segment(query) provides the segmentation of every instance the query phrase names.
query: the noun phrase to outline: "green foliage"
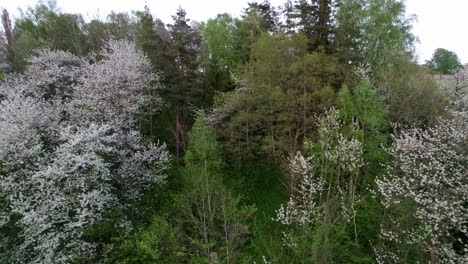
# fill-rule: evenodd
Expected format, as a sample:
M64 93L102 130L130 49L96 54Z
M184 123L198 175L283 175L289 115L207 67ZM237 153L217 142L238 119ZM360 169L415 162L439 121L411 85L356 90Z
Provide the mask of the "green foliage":
M185 253L175 228L169 224L165 218L155 215L148 225L143 225L140 229L133 231L118 230L118 234L114 228L112 238L104 248L104 257L102 258L104 263L124 263L128 264L133 263L179 263L183 258Z
M109 33L114 39L119 40L133 40L137 30L138 24L135 18L127 13L117 13L112 11L107 17L107 21L108 21L106 26L108 27Z
M200 52L200 66L203 70L203 83L205 98L204 105L211 105L215 92L218 91L225 92L233 89L234 85L231 79L231 72L239 63L239 57L236 56L235 45L235 33L236 29L235 20L228 14L219 14L216 18L207 20L209 21L200 25L201 31L203 35L203 39Z
M205 23L201 25L201 30L203 34L203 45L202 56L206 59L210 58L217 61L230 68L239 63L234 49L235 41L235 33L236 29L235 20L231 15L225 13L223 14L219 14L215 19L210 19Z
M403 57L410 57L413 50L413 45L415 38L411 32L413 17L406 17L405 8L405 2L396 0L350 0L341 2L338 8L337 17L338 26L336 32L337 48L340 56L345 63L350 63L365 69L372 79L378 79L381 67L392 63L396 64L395 59Z
M145 10L137 14L139 17L138 29L136 37L136 43L142 50L155 66L161 63L163 54L161 53L163 52L161 48L162 42L161 36L156 33L154 21L149 9L146 5Z
M129 201L127 209L110 211L105 218L85 232L85 240L98 244L97 255L83 257L76 262L133 263L245 263L269 261L273 263L373 263L374 257L373 246L387 247L406 254L402 259L408 263L430 261L423 249L416 246L407 249L379 239L380 225L389 225L389 215L405 228L415 225L415 219L409 216L414 209L413 204L403 203L394 211L384 210L379 199L368 192L375 186L375 179L392 161L384 150L390 143L390 121L406 127L426 127L434 125L440 117L449 117L447 100L430 77L430 73L453 74L462 67L456 53L438 48L426 65L431 71L415 65L413 55L415 38L411 32L413 18L406 15L405 1L393 0L296 0L286 2L282 18L268 1L248 4L239 19L225 13L200 24L191 23L183 9L179 7L171 25L166 25L147 9L130 13L110 13L104 21L96 19L86 22L81 15L64 13L52 1L27 9L15 22L13 71L21 72L35 49L42 47L65 50L81 55L99 51L109 39L133 40L150 60L163 85L147 92L152 99L147 102L139 119L139 126L149 143L161 139L176 156L166 187L147 191L138 201ZM292 188L301 178L285 172L288 164L298 151L311 154L313 165L333 192L316 203L324 207L325 216L317 218L315 223L307 226L284 226L272 219ZM335 105L339 110L339 122L342 126L335 133L330 148L337 147L337 135L362 142L364 165L352 173L343 171L326 160L325 149L321 146L316 117ZM15 248L22 241L15 241L14 218L0 229L10 240L0 238L0 251ZM192 107L214 108L209 115L200 112L190 115ZM164 101L164 108L157 112L153 104L157 102L156 89ZM123 218L134 224L134 229L119 227ZM341 209L342 204L353 204L347 216ZM347 193L350 181L355 187L353 195ZM0 73L0 82L7 76Z
M155 216L149 226L139 233L136 243L137 254L141 256L137 263L175 263L179 262L184 252L179 243L177 234L175 230L163 217Z
M104 48L107 41L109 41L111 37L108 24L100 20L94 19L84 25L83 30L86 35L85 41L86 45L86 49L94 52L98 52Z
M22 71L26 64L27 59L31 56L34 49L41 47L45 47L67 51L77 55L87 55L88 50L84 33L82 29L85 23L81 15L62 13L56 6L54 1L50 1L45 4L41 2L33 8L30 7L20 18L15 21L15 30L17 34L15 42L15 54L14 69L17 71Z
M287 263L288 259L285 248L283 246L281 225L271 220L276 215L275 211L287 197L287 190L284 183L287 181L287 177L280 168L271 161L265 159L259 160L250 159L239 166L234 163L229 164L230 173L229 177L234 179L234 181L242 180L242 184L234 190L244 194L247 202L256 206L255 218L252 222L250 226L252 230L248 250L245 250L244 258L241 263L252 262L262 263L264 255L267 260L273 263Z
M460 70L463 67L456 53L442 48L437 48L433 54L431 60L427 61L427 65L434 73L445 74L453 74Z
M215 134L212 128L208 124L205 114L200 112L197 115L196 121L190 133L190 143L185 155L184 159L186 163L184 174L191 175L191 171L199 173L203 170L206 173L210 172L219 175L221 171L222 162L218 143L217 143Z
M300 143L305 136L310 136L313 132L315 115L334 104L335 92L341 85L341 69L335 57L321 52L307 54L307 39L300 34L290 36L279 34L273 36L265 35L259 38L252 51L252 58L251 62L243 66L240 73L242 81L242 88L222 96L218 100L216 109L228 118L221 125L220 131L223 138L227 139L226 148L229 153L241 159L250 156L255 156L266 153L279 164L285 164L285 159L300 149Z
M176 198L176 206L180 214L180 223L190 247L191 256L203 263L211 261L223 260L228 263L235 262L250 231L247 224L256 207L241 205L241 196L235 194L224 185L223 180L222 161L219 148L214 131L207 123L205 115L199 111L196 121L189 136L189 146L185 154L185 166L182 172L184 179L183 190Z
M198 79L199 75L198 66L198 53L201 42L201 36L198 30L190 25L185 10L179 7L175 16L173 16L173 24L168 26L171 38L171 47L169 56L172 60L170 71L166 70L166 74L171 78L166 78L163 94L165 99L170 102L175 115L174 122L174 128L176 157L180 158L186 145L186 135L192 120L188 114L189 105L196 106L200 104L200 96L202 91Z
M369 253L368 249L357 243L353 238L353 227L351 223L341 220L332 223L318 222L313 229L309 228L298 228L289 230L288 235L290 238L289 243L293 244L291 250L288 254L289 263L365 263L373 263L372 258Z
M378 88L385 94L385 101L388 106L390 121L395 122L407 127L411 127L434 125L440 117L448 117L449 113L447 110L448 102L446 97L440 90L435 82L420 66L408 63L403 63L396 67L392 67L385 70L382 75L382 81Z
M337 101L340 111L341 119L350 125L353 121L357 121L360 127L360 139L363 143L365 148L364 159L366 161L363 170L363 177L360 178L364 184L363 188L373 184L375 176L382 172L381 164L385 162L388 158L382 147L387 145L389 140L389 134L390 130L388 112L388 108L381 98L376 94L375 90L371 89L367 81L361 81L359 85L354 88L351 93L347 86L343 86L339 93Z
M335 17L333 13L337 5L337 1L333 0L313 0L311 1L299 0L292 1L287 1L285 10L286 20L286 25L287 31L297 30L305 35L308 39L308 49L311 51L316 51L320 49L323 49L329 53L332 53L332 40L335 29Z
M53 49L58 49L68 51L78 55L84 55L86 51L84 50L83 41L84 36L81 30L84 24L83 18L79 15L62 13L52 5L40 4L33 9L31 8L27 14L17 22L17 27L21 33L29 31L34 38L40 41L42 40Z

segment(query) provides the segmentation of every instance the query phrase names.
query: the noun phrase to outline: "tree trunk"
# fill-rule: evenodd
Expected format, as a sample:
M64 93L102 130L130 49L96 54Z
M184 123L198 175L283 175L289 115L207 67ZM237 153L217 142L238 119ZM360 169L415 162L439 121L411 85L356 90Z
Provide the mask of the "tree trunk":
M181 158L181 149L183 148L184 138L184 131L183 118L183 114L182 107L180 103L177 103L176 108L176 128L175 132L176 146L176 157L179 161Z

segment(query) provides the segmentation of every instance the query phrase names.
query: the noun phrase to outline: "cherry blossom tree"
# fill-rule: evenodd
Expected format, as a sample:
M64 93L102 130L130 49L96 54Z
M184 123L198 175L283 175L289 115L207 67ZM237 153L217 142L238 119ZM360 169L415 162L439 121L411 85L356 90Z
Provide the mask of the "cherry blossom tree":
M468 67L466 64L465 67L461 69L452 75L445 76L441 78L437 78L437 76L435 76L437 82L440 88L449 98L451 102L458 111L467 111L468 107Z
M311 243L308 236L315 236L314 231L321 225L331 225L340 220L351 223L354 227L355 237L357 241L357 229L355 220L356 186L359 169L364 165L363 158L364 149L362 143L356 139L355 135L359 129L356 123L345 125L339 118L339 111L332 108L317 120L318 129L317 142L305 141L305 148L309 153L308 158L299 153L290 161L290 172L298 184L294 186L288 203L280 207L276 212L276 221L290 227L290 231L284 233L284 243L293 249L306 246L298 244ZM303 257L309 254L315 254L306 249Z
M468 192L468 119L466 113L461 113L451 120L440 120L439 124L431 128L405 130L393 137L394 143L387 151L395 160L388 168L387 174L377 180L378 191L382 198L382 204L390 211L401 211L401 208L408 208L404 213L406 218L398 217L390 219L391 224L382 226L381 237L386 243L384 248L376 248L378 263L401 263L406 252L399 251L397 246L401 244L404 248L421 247L425 253L427 261L433 263L465 263L468 259L468 248L465 240L468 235L467 223L468 215L467 204Z
M103 220L103 214L111 208L128 206L129 202L138 198L142 191L164 181L169 157L164 145L154 144L144 144L144 140L138 131L137 118L148 99L148 89L155 89L159 78L149 73L151 64L130 42L111 42L100 54L102 59L89 62L64 51L40 50L30 61L24 75L9 75L0 85L0 165L0 199L4 202L0 208L0 234L6 226L14 226L19 230L16 238L2 236L0 240L0 260L16 263L70 263L80 256L92 254L96 248L92 242L83 240L84 233L97 222Z
M151 65L149 60L140 52L135 47L132 43L124 41L110 41L107 48L99 54L103 59L86 67L83 74L78 81L83 84L78 89L74 89L73 100L70 104L70 108L71 120L76 123L105 122L127 131L134 127L138 112L145 103L149 101L148 95L148 91L154 88L156 82L159 80L158 76L151 72Z

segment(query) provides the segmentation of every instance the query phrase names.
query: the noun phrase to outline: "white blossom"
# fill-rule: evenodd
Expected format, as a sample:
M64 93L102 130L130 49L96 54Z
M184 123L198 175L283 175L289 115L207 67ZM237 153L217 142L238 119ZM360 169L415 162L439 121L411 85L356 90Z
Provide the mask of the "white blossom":
M106 50L102 52L103 60L92 64L67 52L46 50L37 51L37 56L32 58L24 75L10 75L0 85L0 197L7 203L0 208L0 227L9 223L13 216L21 216L15 225L21 230L18 236L22 242L14 252L0 252L0 260L8 254L18 263L69 263L81 255L94 253L95 245L83 240L84 231L102 219L102 215L113 206L126 206L121 199L137 199L141 192L154 185L164 181L169 157L164 145L145 145L135 126L135 118L143 104L147 102L147 91L157 84L157 76L151 74L149 61L128 42L110 42ZM1 237L0 243L8 243L8 238Z
M80 80L82 84L79 88L74 90L72 103L70 105L70 109L71 117L74 122L103 122L110 123L116 127L128 129L134 125L136 114L146 99L145 97L154 82L158 81L158 76L151 73L151 66L149 61L141 52L137 51L134 44L124 41L111 41L108 46L102 53L103 60L88 66Z
M290 160L290 172L296 176L300 181L298 185L292 193L287 205L282 205L277 211L275 220L286 225L297 224L301 225L312 224L324 215L324 203L326 199L323 197L325 192L330 193L331 189L338 190L338 194L342 196L345 191L350 191L351 203L349 206L342 198L342 204L343 214L347 215L347 211L354 211L354 193L356 181L354 176L349 178L355 180L349 182L345 187L340 184L330 185L326 186L324 177L328 177L327 170L337 179L345 173L354 173L363 166L363 147L361 142L356 139L346 137L342 131L344 126L339 120L339 112L332 108L326 112L323 116L317 118L318 130L318 142L324 157L321 164L322 168L315 168L312 157L305 158L299 151L296 155L294 159ZM311 148L312 142L306 141L306 148ZM354 123L350 130L358 130L357 126ZM332 180L336 182L341 182L338 180ZM327 169L323 168L327 165Z
M466 205L468 194L468 121L465 115L460 115L452 120L440 120L439 124L432 128L406 130L395 136L393 145L387 150L394 160L385 176L377 180L378 191L383 197L382 203L387 208L400 205L404 201L410 201L415 210L409 213L418 220L418 224L409 229L399 227L399 223L395 220L395 228L382 227L381 238L398 243L417 244L422 245L428 253L438 258L441 263L461 263L467 260L468 254L468 247L460 241L461 251L455 251L452 244L456 242L456 233L462 236L468 236L467 227L468 211Z
M110 166L100 155L110 151L108 133L110 128L92 125L88 128L67 127L61 131L60 140L62 142L50 156L49 160L43 164L37 164L37 171L25 170L12 171L2 178L1 187L2 192L7 195L10 208L12 212L23 216L20 221L23 231L22 236L25 240L20 249L25 250L32 245L38 256L35 261L46 263L57 263L69 262L75 256L88 251L92 246L80 240L84 228L99 219L103 211L111 205L114 200L110 192L111 188L110 183L111 179Z
M324 181L314 170L310 158L305 158L299 151L294 158L290 160L290 172L299 175L302 179L297 189L297 194L292 194L289 201L286 206L282 205L276 212L276 221L283 223L281 224L289 225L295 223L302 225L312 223L321 212L320 207L316 202L316 198L320 195L323 190Z

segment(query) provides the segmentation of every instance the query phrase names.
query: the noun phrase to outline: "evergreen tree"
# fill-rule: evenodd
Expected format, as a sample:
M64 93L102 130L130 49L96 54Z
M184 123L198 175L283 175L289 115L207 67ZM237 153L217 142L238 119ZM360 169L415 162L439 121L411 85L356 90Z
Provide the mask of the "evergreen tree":
M287 2L285 8L284 13L286 17L286 25L289 31L291 27L307 36L309 40L309 50L314 51L321 48L328 52L332 52L332 39L334 32L335 25L334 24L334 11L336 4L334 0L313 0L309 2L309 0L295 0L294 3Z
M172 39L173 51L175 66L174 72L170 74L172 81L166 83L167 95L175 110L175 128L174 132L176 152L176 157L180 158L185 145L185 139L188 128L188 123L189 117L187 111L191 104L196 104L200 94L198 79L198 62L197 58L201 42L201 34L189 24L190 20L186 18L186 11L179 7L176 14L173 18L174 22L169 27Z
M147 5L143 12L139 14L140 19L136 39L137 44L145 54L152 63L154 68L155 67L164 65L161 58L165 55L162 49L162 40L160 36L156 33L153 18ZM149 138L154 141L154 111L155 97L154 99L155 92L151 89L148 90L148 95L150 99L148 103ZM157 71L155 68L153 71Z

